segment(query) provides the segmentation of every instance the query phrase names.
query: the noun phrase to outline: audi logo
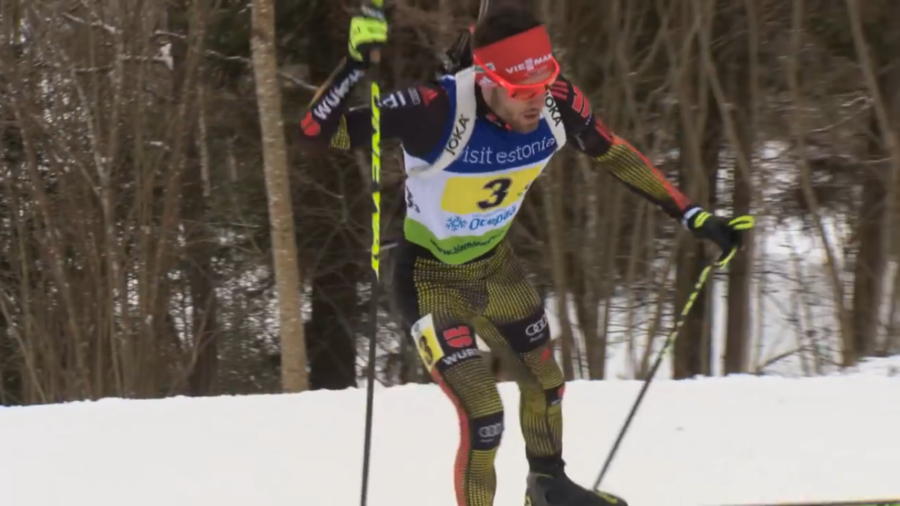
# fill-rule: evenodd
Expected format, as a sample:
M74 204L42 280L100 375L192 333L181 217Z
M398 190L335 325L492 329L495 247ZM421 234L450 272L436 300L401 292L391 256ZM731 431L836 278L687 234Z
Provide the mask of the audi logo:
M486 439L491 438L495 438L501 435L503 431L503 423L499 422L488 426L482 427L478 429L478 434L480 438Z
M545 314L541 320L528 326L526 329L526 335L530 336L534 336L539 334L545 330L548 325L548 320Z

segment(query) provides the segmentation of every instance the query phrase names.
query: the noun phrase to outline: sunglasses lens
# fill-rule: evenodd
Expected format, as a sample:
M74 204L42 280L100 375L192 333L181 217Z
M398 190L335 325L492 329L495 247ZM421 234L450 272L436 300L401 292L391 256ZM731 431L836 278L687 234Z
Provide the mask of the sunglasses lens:
M544 93L547 87L541 86L537 86L535 87L530 87L524 88L520 87L512 90L510 94L512 98L520 100L529 100L535 97Z

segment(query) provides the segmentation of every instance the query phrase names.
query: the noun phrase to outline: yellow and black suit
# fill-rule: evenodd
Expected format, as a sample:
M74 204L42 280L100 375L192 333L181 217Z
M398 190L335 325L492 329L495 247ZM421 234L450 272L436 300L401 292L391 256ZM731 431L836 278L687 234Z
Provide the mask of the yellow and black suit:
M520 421L531 471L562 467L562 419L563 377L547 345L550 335L542 299L529 284L505 240L484 256L461 265L450 265L437 260L421 247L401 240L392 285L407 324L412 327L424 361L435 379L458 410L461 436L454 475L458 506L492 506L496 483L493 461L503 433L503 409L493 375L478 353L475 332L506 362L521 390ZM551 89L567 134L567 145L588 155L619 181L679 221L694 207L649 161L623 139L612 133L592 111L589 101L576 86L561 76ZM347 110L346 101L356 83L362 79L365 70L353 60L345 60L316 95L300 125L302 140L320 148L348 149L369 147L372 133L371 116L368 106ZM422 157L436 149L454 115L446 91L437 83L423 83L385 95L381 101L380 133L383 140L398 139L408 154ZM503 129L509 128L491 112L480 92L476 92L478 121L488 121Z
M475 337L477 333L512 373L521 390L519 419L531 468L553 467L562 462L562 401L564 380L548 346L550 331L542 300L526 279L508 244L503 242L488 255L462 265L448 265L433 258L430 252L417 245L404 242L398 255L393 278L393 290L406 322L411 328L423 362L436 382L455 405L460 422L460 439L454 474L457 504L467 506L492 506L495 486L494 458L504 430L504 412L493 374L478 350Z

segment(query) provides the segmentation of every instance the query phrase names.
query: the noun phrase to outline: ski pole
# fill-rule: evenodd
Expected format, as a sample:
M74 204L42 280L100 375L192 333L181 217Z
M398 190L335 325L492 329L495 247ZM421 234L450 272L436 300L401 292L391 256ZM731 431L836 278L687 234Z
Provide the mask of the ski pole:
M593 489L597 490L611 463L634 417L641 402L661 363L664 356L677 337L678 332L704 285L713 267L724 267L733 257L738 248L733 248L730 252L717 261L706 266L701 273L693 291L689 297L674 328L667 338L662 349L658 353L654 363L628 416L623 426L620 430L617 438L594 484Z
M370 187L373 206L372 217L372 231L371 259L372 277L369 350L367 382L367 396L362 484L361 489L361 505L366 506L371 452L371 442L376 361L376 343L379 288L380 222L381 181L380 92L378 65L381 56L379 50L375 50L370 53L371 77L371 86L370 99L372 126L371 167L371 180ZM383 0L370 0L372 8L382 10Z

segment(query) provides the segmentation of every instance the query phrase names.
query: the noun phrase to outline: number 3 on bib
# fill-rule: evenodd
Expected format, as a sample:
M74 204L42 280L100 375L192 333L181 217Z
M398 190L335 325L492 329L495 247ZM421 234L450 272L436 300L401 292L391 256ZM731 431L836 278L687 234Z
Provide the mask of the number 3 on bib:
M447 182L441 202L442 209L449 212L459 214L467 214L485 212L501 206L508 205L520 200L529 186L539 174L542 167L537 166L515 172L485 176L461 176L450 178Z
M484 187L485 190L492 190L491 199L480 201L477 204L480 209L487 210L501 205L508 195L510 186L512 185L512 179L507 177L491 180Z

